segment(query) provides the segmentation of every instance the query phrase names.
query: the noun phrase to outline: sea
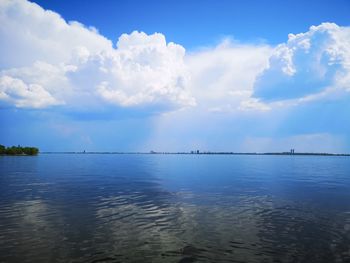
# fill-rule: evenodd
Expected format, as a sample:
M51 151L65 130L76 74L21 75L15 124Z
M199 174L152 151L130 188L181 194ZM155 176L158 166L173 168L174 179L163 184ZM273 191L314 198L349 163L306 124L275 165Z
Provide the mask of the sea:
M350 262L350 156L241 155L169 154L40 154L36 156L0 156L0 262L202 262L297 262L314 263Z

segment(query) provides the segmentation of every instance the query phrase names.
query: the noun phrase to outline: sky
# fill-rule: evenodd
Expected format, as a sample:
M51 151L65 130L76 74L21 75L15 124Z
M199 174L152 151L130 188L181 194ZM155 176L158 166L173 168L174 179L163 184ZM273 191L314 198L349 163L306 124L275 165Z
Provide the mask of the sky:
M43 151L187 151L282 152L294 148L296 152L327 152L350 153L350 16L350 1L121 1L48 1L0 0L0 144L37 146Z

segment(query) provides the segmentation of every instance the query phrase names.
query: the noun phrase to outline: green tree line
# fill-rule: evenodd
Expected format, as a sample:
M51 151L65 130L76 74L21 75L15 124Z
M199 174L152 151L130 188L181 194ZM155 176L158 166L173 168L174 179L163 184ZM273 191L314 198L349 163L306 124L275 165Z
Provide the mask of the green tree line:
M2 145L0 145L0 155L37 155L39 151L39 149L35 147L21 147L20 145L16 146L6 147Z

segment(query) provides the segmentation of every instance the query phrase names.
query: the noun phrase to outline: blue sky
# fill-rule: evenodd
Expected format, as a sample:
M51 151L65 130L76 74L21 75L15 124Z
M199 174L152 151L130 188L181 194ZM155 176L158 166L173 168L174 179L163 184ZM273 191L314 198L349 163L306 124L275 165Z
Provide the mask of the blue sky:
M350 5L349 1L112 1L50 1L0 0L0 103L0 144L9 145L17 144L38 146L42 151L189 151L193 149L219 151L250 151L254 152L285 151L294 147L296 151L325 152L350 152Z
M325 1L315 0L301 1L303 0L287 1L265 0L223 0L217 1L211 0L147 1L148 2L138 0L130 1L123 0L115 1L108 0L96 1L73 0L71 1L34 1L46 9L50 9L59 13L67 20L76 20L87 26L93 26L99 29L101 34L114 41L123 33L129 33L135 30L142 31L151 34L155 32L163 33L168 40L182 45L187 49L195 49L201 46L216 44L220 41L222 37L230 36L242 42L265 41L272 44L278 44L286 41L288 33L297 33L307 31L311 25L317 25L323 22L334 22L340 25L349 25L350 4L348 0Z

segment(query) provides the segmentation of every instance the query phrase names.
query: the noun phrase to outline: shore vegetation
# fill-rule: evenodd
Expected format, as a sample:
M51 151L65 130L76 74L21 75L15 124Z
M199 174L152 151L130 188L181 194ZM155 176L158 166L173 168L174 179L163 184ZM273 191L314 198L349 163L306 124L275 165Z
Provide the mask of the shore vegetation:
M21 147L20 145L16 146L6 147L4 145L0 145L0 155L36 155L39 153L39 149L35 147Z

